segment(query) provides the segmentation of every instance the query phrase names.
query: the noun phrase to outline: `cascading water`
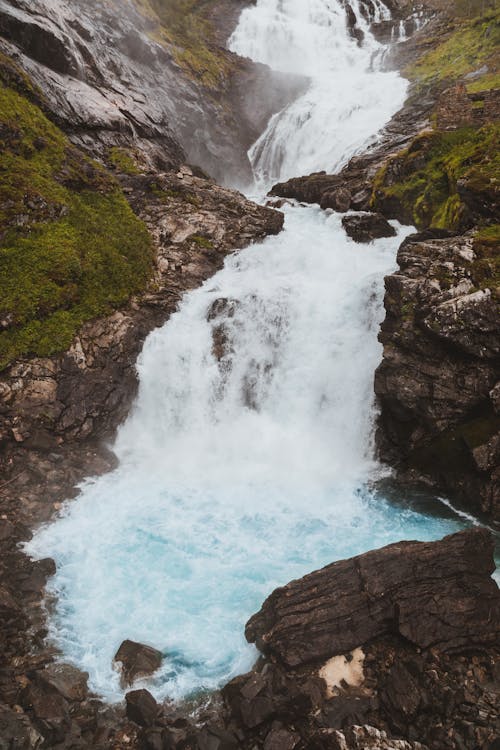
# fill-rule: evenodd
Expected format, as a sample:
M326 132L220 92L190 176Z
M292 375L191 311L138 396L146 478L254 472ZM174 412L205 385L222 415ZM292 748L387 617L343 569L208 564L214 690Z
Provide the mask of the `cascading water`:
M376 332L382 317L383 276L394 268L397 245L409 230L399 227L399 236L359 247L342 230L339 215L314 207L286 206L286 231L227 259L224 269L198 290L189 293L167 324L149 336L139 360L140 389L138 399L114 446L121 464L112 474L86 482L78 500L68 504L60 518L37 533L29 548L34 555L55 557L58 572L49 586L57 601L50 622L51 634L65 657L89 672L91 688L112 701L123 696L111 660L122 639L131 638L163 649L164 665L148 686L158 696L179 698L217 685L251 666L256 652L244 642L244 623L273 588L324 564L402 538L432 539L459 528L462 522L444 507L442 515L429 516L404 504L395 505L367 487L381 472L372 456L373 372L381 356ZM373 69L379 48L364 23L365 43L360 47L348 36L341 2L330 0L261 0L244 12L231 42L234 49L281 69L307 73L311 78L310 91L274 119L251 153L259 180L338 165L346 161L401 105L406 85L398 76ZM377 13L388 12L379 2Z
M257 179L264 184L323 169L334 173L355 153L364 149L368 143L402 105L406 92L406 81L395 72L382 72L380 67L385 47L374 39L357 0L351 3L357 19L357 27L364 37L362 46L349 34L344 3L328 0L260 0L256 6L243 11L240 22L228 44L232 50L283 72L306 75L310 78L310 85L305 94L271 119L267 128L251 149L250 154ZM381 2L376 2L374 21L390 18L390 13Z

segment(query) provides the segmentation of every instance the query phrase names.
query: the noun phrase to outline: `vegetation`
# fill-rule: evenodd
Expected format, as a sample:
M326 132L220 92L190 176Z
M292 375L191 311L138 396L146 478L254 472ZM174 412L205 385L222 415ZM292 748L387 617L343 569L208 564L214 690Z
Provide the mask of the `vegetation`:
M153 259L152 242L144 225L133 213L116 182L105 169L91 161L75 148L34 102L38 96L4 59L0 61L0 369L21 355L49 355L66 348L83 321L108 312L127 301L131 294L144 288L151 274Z
M138 175L140 172L134 159L126 148L113 147L109 153L108 160L111 165L119 172L130 175Z
M437 80L457 80L465 75L485 68L485 75L498 72L500 41L500 15L498 10L485 12L470 20L455 19L454 31L449 37L411 65L406 68L405 73L410 79L425 83L430 83ZM479 81L475 81L474 86L479 85Z
M500 126L491 124L479 129L468 127L453 131L427 132L418 136L406 151L399 154L381 169L375 180L372 201L373 208L391 207L394 214L406 221L413 223L420 229L431 226L453 230L468 228L468 210L458 191L458 180L464 180L469 190L479 194L494 194L500 172L499 140Z
M161 25L158 32L161 40L169 43L173 48L173 54L176 62L195 78L201 81L207 88L217 90L223 87L230 69L229 54L215 43L213 26L210 20L210 11L214 0L135 0L139 7L148 15L155 14Z

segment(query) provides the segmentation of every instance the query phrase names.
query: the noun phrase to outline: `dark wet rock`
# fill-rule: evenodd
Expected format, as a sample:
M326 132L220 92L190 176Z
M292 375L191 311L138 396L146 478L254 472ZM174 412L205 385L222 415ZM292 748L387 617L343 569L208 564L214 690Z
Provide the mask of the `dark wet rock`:
M261 610L248 621L245 632L248 640L256 643L260 650L277 657L291 668L347 652L384 634L399 634L420 648L435 647L445 651L497 643L500 636L500 591L490 577L494 570L492 537L485 529L475 529L449 536L437 543L411 542L393 545L347 560L335 563L275 591L264 603Z
M500 358L499 303L494 283L482 270L490 263L472 235L452 235L433 230L407 238L398 251L399 270L386 278L385 317L380 336L384 349L383 360L376 373L375 388L381 407L378 442L382 458L398 467L401 476L416 479L423 478L456 495L473 510L481 510L496 518L500 518L500 462L498 456L499 417L495 404Z
M264 743L264 750L293 750L298 746L301 741L301 737L297 733L293 733L283 729L273 729L266 737Z
M87 682L88 678L88 674L81 671L70 664L60 663L48 664L44 670L40 670L37 674L39 681L60 693L66 700L71 701L80 702L86 699L88 692Z
M54 745L63 741L70 726L69 707L68 703L59 692L35 678L34 682L30 682L23 692L21 704L26 711L33 716L35 726L44 737L47 743Z
M27 716L22 712L13 709L0 703L0 746L1 750L35 750L41 746L43 738L31 724Z
M162 652L150 646L128 640L123 641L115 655L114 661L121 664L121 668L123 680L126 684L130 684L135 681L138 677L144 677L153 674L161 665L163 658Z
M141 726L150 726L154 724L159 712L159 707L156 701L149 691L142 689L127 692L125 697L126 705L126 714L129 719Z
M321 199L321 208L325 209L330 208L336 211L343 213L349 210L352 202L352 193L346 188L342 187L338 187L322 194Z
M391 237L396 235L396 231L382 215L377 213L365 213L367 214L351 215L343 217L342 224L348 236L358 243L366 243L378 238Z

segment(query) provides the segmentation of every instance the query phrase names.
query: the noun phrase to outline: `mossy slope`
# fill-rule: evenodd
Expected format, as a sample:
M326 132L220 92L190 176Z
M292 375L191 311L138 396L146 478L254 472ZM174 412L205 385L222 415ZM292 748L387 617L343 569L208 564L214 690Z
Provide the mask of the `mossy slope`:
M398 154L382 167L375 178L372 199L372 207L405 222L414 224L420 229L433 227L462 232L473 227L487 225L493 221L498 198L500 169L499 146L499 125L493 110L483 111L482 91L488 97L498 88L500 48L500 11L490 9L468 20L456 14L447 21L451 31L404 71L413 82L416 96L425 88L433 89L437 99L432 128L416 137L408 148ZM472 3L467 6L473 12ZM474 100L467 97L474 94Z
M229 53L216 43L214 31L210 17L210 13L214 5L214 0L135 0L137 7L151 19L157 21L158 25L154 34L161 41L171 45L174 58L189 74L211 90L219 90L224 88L232 66Z
M107 313L127 301L131 294L144 288L151 274L153 259L152 242L144 225L133 213L116 182L105 169L90 160L75 148L34 102L29 89L16 85L16 81L25 80L14 72L11 64L4 57L0 62L0 369L22 355L49 355L65 349L82 323L96 316Z

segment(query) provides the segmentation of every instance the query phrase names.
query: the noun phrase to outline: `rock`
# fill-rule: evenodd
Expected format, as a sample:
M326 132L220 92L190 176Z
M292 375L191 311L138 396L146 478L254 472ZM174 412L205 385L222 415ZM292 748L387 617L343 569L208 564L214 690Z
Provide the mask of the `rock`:
M354 726L344 732L337 730L323 730L316 735L312 743L308 746L308 750L428 750L425 746L418 742L409 742L402 740L389 738L386 732L370 726Z
M428 231L405 239L398 252L399 271L386 278L385 310L386 316L379 337L384 346L383 360L375 375L375 389L381 408L377 439L381 458L397 466L403 478L423 478L462 500L474 512L482 511L500 519L500 499L499 464L495 456L496 436L500 435L500 419L495 403L500 357L499 300L484 270L494 263L494 250L479 245L472 235L450 235L436 230Z
M35 750L42 746L43 738L31 724L27 716L23 713L14 710L6 705L0 704L0 746L1 750Z
M301 740L300 735L281 729L273 729L266 737L264 744L264 750L293 750L297 747Z
M114 661L121 663L121 667L123 680L126 684L131 684L139 677L143 677L148 676L155 672L161 665L163 657L161 651L149 646L129 640L123 641L114 657Z
M43 683L57 690L66 700L80 702L84 700L88 694L87 679L88 681L88 673L81 671L70 664L60 663L54 663L47 666L42 670L37 673L38 679Z
M127 718L144 727L153 725L159 712L159 707L156 701L149 691L142 689L127 692L125 696L126 706L126 712Z
M321 197L321 208L325 209L330 208L336 211L344 213L350 209L352 200L352 194L347 188L341 187L323 193Z
M391 237L396 235L396 231L381 214L371 213L366 214L343 216L342 223L347 235L359 243L369 242L375 239L385 237Z
M445 651L496 643L500 635L500 591L490 576L495 568L493 557L493 540L488 530L475 528L432 543L409 542L391 545L348 560L337 562L273 592L264 603L260 611L248 621L245 632L247 639L255 643L262 652L278 658L292 668L349 651L385 634L397 634L421 648L435 647Z

